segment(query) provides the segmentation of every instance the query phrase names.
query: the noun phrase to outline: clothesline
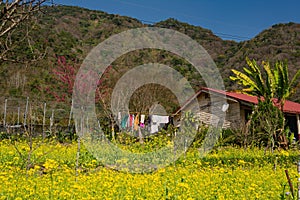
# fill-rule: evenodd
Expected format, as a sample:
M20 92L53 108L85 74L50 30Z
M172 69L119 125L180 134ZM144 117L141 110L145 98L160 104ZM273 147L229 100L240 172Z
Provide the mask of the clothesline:
M135 114L146 115L157 115L159 114L154 114L149 113L145 112L133 111L129 111L129 112L125 110L123 111L119 111L118 113L134 114L137 115ZM164 116L170 116L174 114L166 114L164 115L160 114L159 115Z
M141 115L139 114L133 115L135 114L126 114L122 116L121 112L119 112L118 115L118 121L120 126L122 130L126 130L135 131L139 130L139 128L146 129L151 133L155 133L159 131L159 127L165 124L169 123L169 116L155 115L148 115L147 121L146 119L146 115L142 114Z

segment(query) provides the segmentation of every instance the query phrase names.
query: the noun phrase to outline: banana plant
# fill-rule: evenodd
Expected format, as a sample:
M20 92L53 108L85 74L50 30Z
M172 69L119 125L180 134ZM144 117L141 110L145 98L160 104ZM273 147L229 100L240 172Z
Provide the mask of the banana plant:
M244 67L244 73L234 69L231 70L235 76L230 76L230 79L236 82L244 87L241 91L243 93L256 96L261 97L266 101L276 101L277 104L281 105L282 109L286 99L287 99L294 94L299 86L298 80L300 75L300 70L297 71L291 80L289 78L288 66L286 62L282 62L280 61L276 62L275 66L271 67L269 62L262 61L262 67L259 66L255 60L251 60L248 58L246 58L248 68Z
M234 69L231 69L235 76L230 76L230 79L236 82L244 87L241 91L243 93L260 97L264 97L265 99L269 99L271 92L270 83L269 79L263 80L263 75L260 68L257 64L255 60L252 60L252 61L248 58L246 58L246 63L247 61L248 68L244 67L244 73Z
M263 127L264 131L269 135L268 139L271 144L273 150L276 140L280 142L286 141L284 133L285 133L285 119L283 116L283 110L285 101L295 93L299 85L298 81L300 74L300 70L297 71L291 80L289 78L288 67L286 62L277 61L273 67L267 62L263 61L261 66L258 65L256 61L246 58L246 60L248 67L244 67L244 73L233 69L232 71L235 76L231 76L230 79L237 82L237 84L244 86L241 92L250 95L254 95L258 97L259 103L250 118L249 122L255 129L259 129L259 127ZM267 107L270 111L265 112ZM252 120L255 118L260 120Z
M299 82L298 81L300 74L300 70L298 70L292 78L290 81L289 77L288 66L286 62L277 62L273 71L274 77L275 75L276 87L276 96L278 103L283 107L285 100L292 96L295 93L299 86Z

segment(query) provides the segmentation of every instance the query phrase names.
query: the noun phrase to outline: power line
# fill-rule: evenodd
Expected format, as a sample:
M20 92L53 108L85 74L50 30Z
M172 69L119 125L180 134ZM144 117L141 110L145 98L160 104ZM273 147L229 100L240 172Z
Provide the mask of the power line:
M249 37L237 35L229 34L227 33L213 32L215 35L220 37L224 39L224 38L236 40L250 40L251 38ZM156 22L155 22L147 20L142 20L140 19L138 20L144 23L150 24L153 25L158 23ZM196 26L199 27L201 26Z
M187 14L181 12L181 16L195 19L208 22L211 23L215 23L228 26L232 26L245 29L245 28L250 29L254 28L253 27L238 25L230 23L224 23L223 21L217 20L213 20L202 17L199 17ZM178 12L173 12L169 10L164 9L164 10L157 8L156 8L149 6L145 6L140 4L127 1L118 0L114 0L119 2L125 4L132 6L148 9L158 12L163 13L175 14L178 15Z
M241 41L245 40L249 40L253 38L251 38L246 36L236 35L226 33L218 32L213 32L215 35L224 39L235 40ZM143 19L138 19L141 23L145 24L149 24L152 25L156 24L159 22L155 22ZM145 6L140 5L130 2L123 2L121 3L125 3L129 5L141 7L147 7ZM51 5L54 6L65 6L65 5L51 1ZM160 12L163 10L152 8L150 8L156 11ZM195 26L193 25L189 24L192 26ZM200 27L202 26L198 26L196 27ZM147 8L149 8L148 6ZM189 17L191 17L190 15Z
M248 40L252 39L252 38L244 36L235 35L224 33L214 32L215 35L216 33L216 35L221 37L224 38L228 38L242 40Z

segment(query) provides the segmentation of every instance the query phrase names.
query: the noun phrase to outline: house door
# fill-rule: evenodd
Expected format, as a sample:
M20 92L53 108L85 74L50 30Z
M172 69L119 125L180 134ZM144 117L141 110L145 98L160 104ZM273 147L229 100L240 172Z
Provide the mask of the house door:
M297 141L299 141L298 134L297 121L297 117L292 115L287 115L286 117L285 115L286 121L286 126L289 127L290 131L294 133L294 137L295 137Z

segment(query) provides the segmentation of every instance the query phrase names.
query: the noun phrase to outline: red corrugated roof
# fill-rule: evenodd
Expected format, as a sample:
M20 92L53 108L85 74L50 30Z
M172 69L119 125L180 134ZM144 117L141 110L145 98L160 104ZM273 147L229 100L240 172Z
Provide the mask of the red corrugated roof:
M209 91L225 95L231 98L241 101L250 102L248 103L257 104L258 102L258 97L240 93L234 92L227 92L220 90L208 88L203 88L199 90ZM286 100L284 106L283 110L285 114L286 113L300 114L300 104L295 102L290 101ZM198 94L200 93L199 91Z

